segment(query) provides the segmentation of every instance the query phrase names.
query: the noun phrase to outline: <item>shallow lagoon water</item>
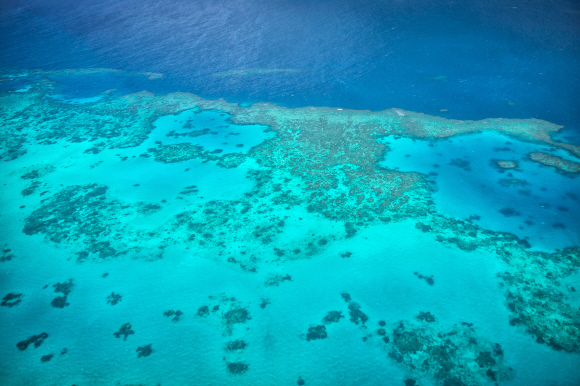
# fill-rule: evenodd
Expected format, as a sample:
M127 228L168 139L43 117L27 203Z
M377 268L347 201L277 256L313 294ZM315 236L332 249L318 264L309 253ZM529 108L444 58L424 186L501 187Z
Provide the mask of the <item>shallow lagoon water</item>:
M247 153L251 148L260 144L266 140L273 137L273 133L267 133L267 126L234 124L228 119L232 116L220 111L203 111L191 110L175 115L160 117L153 124L155 128L143 146L154 146L156 141L168 144L190 143L201 146L205 150L216 154Z
M503 135L492 133L482 133L432 141L424 141L405 138L391 139L383 141L390 148L381 165L403 171L416 171L425 174L435 188L434 199L440 209L453 217L471 221L487 229L512 233L527 239L535 247L548 250L576 245L580 242L580 202L578 194L580 190L580 180L577 175L561 173L555 168L542 165L529 159L528 154L542 151L569 159L567 152L537 144L527 143ZM496 162L502 160L515 161L519 167L512 169L501 169ZM505 214L500 211L508 209Z
M274 382L295 383L298 376L320 385L334 385L345 380L378 386L385 379L402 384L406 374L387 356L382 343L376 336L365 342L360 339L370 332L345 321L329 326L327 340L308 342L299 338L308 326L318 322L330 310L348 310L339 293L347 291L373 320L397 320L428 308L444 324L467 320L473 321L481 334L493 336L509 354L506 359L518 376L509 384L518 385L555 382L562 385L574 385L577 379L569 377L576 365L575 358L538 345L529 336L510 327L502 296L497 289L495 275L502 267L484 254L450 253L407 223L370 229L347 243L335 246L315 261L298 261L251 276L183 251L168 254L168 258L146 264L136 264L130 260L89 265L70 264L63 252L61 261L42 271L35 269L46 254L60 256L49 248L25 248L38 256L12 268L10 277L22 277L27 272L25 280L9 280L4 284L16 291L25 292L27 303L13 310L11 317L28 320L14 327L6 318L3 327L17 336L27 335L29 331L48 330L53 333L38 349L12 354L13 345L2 345L4 378L8 384L113 383L130 384L135 382L174 385L192 382L217 384L270 384ZM198 307L208 303L207 295L232 294L250 310L252 318L243 328L235 328L232 335L224 335L224 326L218 319L195 317ZM62 310L49 307L54 293L42 286L73 277L76 284L69 298L71 305ZM224 371L224 355L228 360L241 359L256 366L243 377L234 378ZM264 287L263 281L272 272L290 273L294 280L277 287ZM242 354L224 353L223 346L234 337L250 343ZM125 321L130 321L135 331L125 342L111 335ZM144 361L135 355L133 347L151 343L156 351ZM185 314L177 324L162 314L164 309L181 309ZM436 283L433 288L412 274L416 270L434 275ZM113 307L103 301L113 290L124 295L122 301ZM39 366L38 355L58 353L49 363ZM346 247L354 256L348 260L336 256ZM262 310L259 305L263 297L273 302ZM14 239L15 250L21 249L20 240ZM432 384L429 379L422 379L422 384ZM58 355L66 346L67 354ZM31 242L21 237L23 243Z

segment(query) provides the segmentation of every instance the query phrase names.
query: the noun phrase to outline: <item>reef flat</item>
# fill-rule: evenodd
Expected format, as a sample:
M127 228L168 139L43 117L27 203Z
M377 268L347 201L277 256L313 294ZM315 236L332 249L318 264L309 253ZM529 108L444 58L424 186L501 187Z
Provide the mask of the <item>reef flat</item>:
M547 166L551 166L556 168L564 172L571 173L580 173L580 164L562 159L559 157L539 152L530 153L529 157L533 160Z
M295 284L292 276L278 268L295 261L314 260L331 251L341 259L353 259L351 251L336 253L335 249L369 229L411 222L417 234L425 235L451 251L469 254L485 253L496 258L501 267L496 279L510 317L507 323L553 349L575 355L580 351L580 312L570 300L575 288L564 284L580 268L580 247L544 252L533 249L529 242L512 234L487 230L468 221L451 218L439 212L433 200L433 190L424 174L384 168L379 163L390 150L380 139L401 137L429 141L487 131L499 132L519 140L549 145L567 151L571 157L580 157L580 146L552 141L551 135L562 128L556 124L535 119L488 119L480 121L458 121L397 109L374 112L321 107L291 109L270 104L257 104L245 107L222 100L210 100L188 93L155 95L146 91L91 103L72 105L46 97L54 84L47 74L33 71L29 90L0 93L0 155L3 177L12 187L1 194L2 206L23 223L4 224L30 237L64 249L76 263L95 264L127 258L150 261L161 260L177 252L192 259L204 258L241 271L247 275L266 274L262 287L272 291ZM427 312L392 321L373 336L386 345L386 354L414 378L424 377L435 383L461 385L495 383L512 378L501 348L476 334L469 323L444 327ZM271 307L269 298L261 298L260 309L221 293L211 297L195 311L179 311L178 320L192 318L213 325L228 341L220 341L220 347L225 347L224 367L231 376L247 376L256 366L243 360L247 345L241 328L252 323ZM160 135L155 124L161 117L174 117L188 110L193 120L208 111L223 113L223 122L251 126L271 134L256 146L227 153L203 147L207 137L232 128L222 122L211 128L185 127ZM239 178L248 183L226 198L216 198L213 190L200 187L209 172L192 182L191 169L207 164L212 174L224 176L223 186ZM342 311L328 311L321 324L302 327L305 343L317 344L331 338ZM364 330L372 318L344 293L351 322ZM118 188L121 180L135 178L132 187L135 192L149 184L168 183L149 195L128 194L129 187ZM159 355L159 345L144 340L133 355L143 360ZM66 309L72 281L52 285L65 295L52 307ZM577 164L544 154L541 163L551 166ZM495 161L499 169L518 169L515 161ZM125 319L119 334L137 335ZM432 277L414 273L431 287L438 286ZM6 264L20 258L6 247ZM117 169L128 174L115 180L108 174ZM466 161L456 159L453 167L470 168ZM167 173L145 177L154 168ZM12 300L19 291L11 289L5 299ZM127 295L114 309L131 302ZM20 297L10 309L22 307ZM171 174L178 167L182 174Z

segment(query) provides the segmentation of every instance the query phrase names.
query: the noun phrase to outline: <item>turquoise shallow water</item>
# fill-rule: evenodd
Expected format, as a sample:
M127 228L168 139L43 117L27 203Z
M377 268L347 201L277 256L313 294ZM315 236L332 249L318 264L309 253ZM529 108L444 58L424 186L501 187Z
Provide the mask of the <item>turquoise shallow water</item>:
M526 143L503 135L492 133L483 133L435 141L420 141L403 138L385 141L390 150L381 165L403 171L417 171L427 175L435 190L434 199L441 210L454 217L473 221L484 228L513 233L527 240L536 247L548 250L576 245L580 242L580 196L580 181L576 175L559 173L556 169L529 160L528 154L533 152L548 151L565 159L571 159L566 152L537 144ZM513 169L501 169L496 162L501 160L515 161L519 167ZM506 215L500 211L509 208Z
M175 116L166 116L158 118L154 123L155 129L143 146L154 146L155 142L159 141L165 144L190 143L201 146L207 151L218 154L239 153L247 153L251 148L260 144L265 140L273 137L272 133L265 133L269 129L265 126L253 125L233 125L226 113L218 111L201 111L185 111Z
M507 363L516 370L517 378L509 384L519 385L556 382L562 385L574 385L578 379L572 376L576 363L575 357L537 345L529 336L510 327L502 295L497 289L495 274L503 268L486 254L451 253L407 224L370 229L348 242L333 247L314 261L298 261L251 276L189 253L176 253L161 261L137 264L131 260L79 265L66 262L66 256L46 247L30 248L30 239L13 237L15 250L21 249L19 238L35 256L14 266L5 285L13 290L25 293L23 304L10 310L10 318L3 318L2 327L16 337L27 336L32 331L49 331L49 338L38 348L14 354L14 342L2 345L2 373L7 384L132 384L136 383L177 385L182 384L294 384L300 375L310 384L329 385L348 383L381 384L385 381L402 384L406 374L388 357L383 344L376 336L366 342L360 339L370 333L346 320L329 326L327 340L309 342L298 337L331 310L348 311L340 293L347 292L359 302L375 326L378 320L395 321L428 309L445 325L471 320L483 335L493 336L507 352ZM250 310L252 318L241 328L235 327L231 335L224 334L224 325L213 317L196 317L197 308L210 302L208 296L233 296ZM74 278L75 286L69 297L71 305L62 310L49 306L54 293L43 285ZM252 365L244 377L234 377L225 371L224 359L240 359ZM291 274L293 280L276 287L264 287L263 282L273 273ZM249 342L243 353L225 353L222 347L233 338ZM111 334L128 320L136 332L124 342ZM136 358L135 347L151 343L155 351L149 358ZM177 323L162 315L165 309L179 309L185 313ZM47 254L63 259L40 271L36 268ZM104 301L111 291L122 294L123 300L113 307ZM412 274L416 270L434 277L435 285L431 287ZM40 364L39 355L57 354L49 363ZM348 260L337 256L345 248L354 254ZM265 297L272 302L262 310L258 304ZM66 346L67 354L59 354Z
M575 385L580 380L574 348L575 336L574 311L580 307L576 249L563 249L577 245L577 176L529 160L528 153L540 150L573 162L575 158L562 150L490 132L423 140L390 135L377 140L388 147L369 161L386 171L421 173L428 199L426 213L391 209L376 219L334 218L312 210L313 188L292 175L294 156L283 156L271 164L265 163L278 147L293 151L311 143L316 152L324 152L322 142L302 140L316 131L317 120L308 127L293 118L283 125L249 124L241 117L252 105L226 112L230 105L202 110L203 100L193 108L187 102L180 112L153 115L146 138L135 146L107 148L102 141L119 141L119 137L103 135L97 140L79 140L92 126L68 132L68 124L42 127L52 141L26 142L25 152L2 164L2 179L7 182L0 196L3 211L1 285L5 302L0 327L7 332L0 341L0 373L5 385L194 384L239 385L304 384L325 385L442 384L441 377L471 384L492 384L492 377L503 384L520 385L541 384ZM145 111L143 98L116 111L116 99L78 104L43 98L32 103L40 109L33 118L43 122L42 114L67 114L120 119L113 127L124 127L123 110L136 111L127 122L136 122ZM550 311L570 326L559 342L552 341L551 318L528 319L528 330L516 321ZM534 300L543 296L518 283L526 283L556 296L539 306ZM39 90L33 87L30 91L4 93L4 101L19 100ZM510 170L497 167L497 160L515 161L519 167ZM545 282L540 272L546 267L558 278ZM513 295L527 302L524 307L511 305ZM282 114L273 105L258 114ZM7 125L29 119L25 111ZM361 211L373 202L357 200ZM130 329L127 339L113 335ZM24 350L16 346L33 339ZM161 157L163 151L173 152L170 158ZM327 321L333 311L339 319ZM244 157L232 164L227 158ZM500 211L509 206L510 217ZM168 98L159 104L167 109Z

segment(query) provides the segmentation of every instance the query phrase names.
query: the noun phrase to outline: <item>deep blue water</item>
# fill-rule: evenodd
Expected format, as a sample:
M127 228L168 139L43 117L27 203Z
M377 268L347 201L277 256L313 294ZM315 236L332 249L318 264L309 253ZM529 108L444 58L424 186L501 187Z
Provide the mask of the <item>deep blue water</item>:
M577 70L580 57L580 14L577 2L489 1L450 2L444 1L271 1L261 0L215 1L131 1L14 0L2 2L0 21L0 67L49 69L103 67L132 71L152 71L166 74L165 80L153 82L136 79L123 82L127 92L146 88L154 92L189 91L208 97L222 97L236 101L267 101L289 106L333 106L377 110L393 107L463 119L478 119L488 117L541 118L567 126L564 135L577 137L580 112L575 101L580 99L580 83ZM298 73L253 75L241 77L213 77L216 72L257 68L266 69L301 69ZM88 81L79 92L102 91L110 87L102 77Z

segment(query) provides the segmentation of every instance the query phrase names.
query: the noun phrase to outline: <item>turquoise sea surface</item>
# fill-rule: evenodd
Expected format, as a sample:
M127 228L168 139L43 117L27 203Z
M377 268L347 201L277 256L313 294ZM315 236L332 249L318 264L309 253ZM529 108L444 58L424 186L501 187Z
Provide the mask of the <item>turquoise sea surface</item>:
M580 127L578 64L580 57L580 8L575 1L341 1L200 0L128 1L11 0L0 4L0 182L0 385L78 386L93 385L393 385L408 386L549 385L580 385Z

